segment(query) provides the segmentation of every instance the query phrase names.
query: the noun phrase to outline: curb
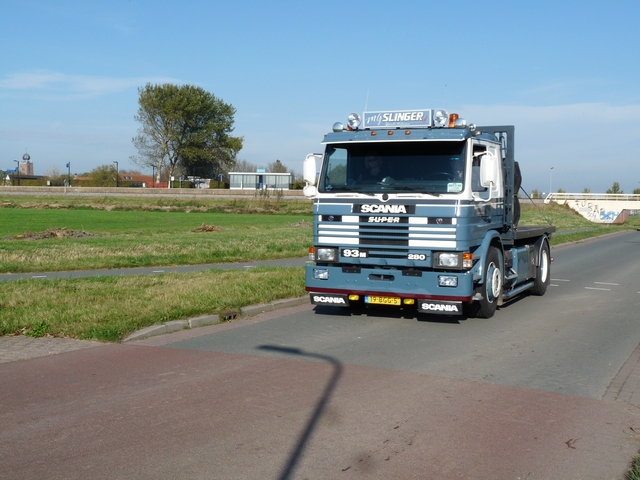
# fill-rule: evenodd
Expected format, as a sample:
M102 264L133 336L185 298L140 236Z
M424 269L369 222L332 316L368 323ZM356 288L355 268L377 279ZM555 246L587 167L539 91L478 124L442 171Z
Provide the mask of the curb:
M241 308L240 311L225 311L212 315L206 315L185 320L178 320L170 321L160 325L153 325L132 333L123 339L122 343L145 339L151 337L188 329L196 328L202 326L215 324L236 319L240 317L248 317L257 315L263 313L305 304L310 302L309 296L277 300L271 302L267 304L260 304Z

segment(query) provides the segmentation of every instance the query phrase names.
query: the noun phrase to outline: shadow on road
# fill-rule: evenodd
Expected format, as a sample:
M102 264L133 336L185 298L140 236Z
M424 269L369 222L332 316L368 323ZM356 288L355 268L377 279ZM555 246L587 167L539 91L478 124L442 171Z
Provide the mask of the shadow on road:
M270 345L263 345L256 348L262 350L282 353L323 360L333 365L333 372L314 410L296 444L289 456L278 480L286 480L290 478L315 428L317 423L321 417L326 406L329 401L343 371L343 366L338 360L330 356L306 352L300 349L283 347Z
M420 322L435 323L460 324L469 318L465 316L457 316L422 313L418 312L415 308L400 309L388 307L360 307L346 308L330 306L323 306L317 305L314 309L315 313L321 315L329 315L341 317L362 316L367 316L398 319L398 318L407 319L412 319Z

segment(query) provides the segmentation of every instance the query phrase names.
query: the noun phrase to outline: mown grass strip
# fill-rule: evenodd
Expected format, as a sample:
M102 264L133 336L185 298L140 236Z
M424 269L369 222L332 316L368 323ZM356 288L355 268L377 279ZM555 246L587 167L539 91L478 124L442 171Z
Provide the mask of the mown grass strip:
M241 198L227 198L216 196L175 196L167 195L162 197L141 195L133 196L65 195L9 195L0 193L0 208L51 209L119 210L140 211L154 210L158 211L177 210L185 211L197 209L215 213L294 214L311 214L312 208L312 201L304 197L297 197L281 196L276 193L263 191Z
M106 341L119 341L127 334L151 325L244 307L250 305L265 303L278 299L299 297L305 295L303 268L261 267L247 271L229 270L210 270L192 273L118 277L97 277L80 279L26 280L4 283L0 292L0 335L19 334L34 336L47 335Z

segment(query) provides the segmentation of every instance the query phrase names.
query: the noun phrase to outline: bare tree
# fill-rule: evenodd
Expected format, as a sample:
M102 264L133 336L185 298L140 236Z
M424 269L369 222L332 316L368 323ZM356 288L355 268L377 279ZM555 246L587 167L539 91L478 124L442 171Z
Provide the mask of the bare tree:
M61 177L61 173L57 165L53 164L49 169L44 172L44 176L49 178L50 179L57 179Z
M267 172L272 173L288 173L287 170L286 166L284 166L280 160L276 160L275 162L268 163L266 168Z
M233 166L231 167L233 171L240 172L256 172L257 169L260 168L259 166L246 160L237 160Z

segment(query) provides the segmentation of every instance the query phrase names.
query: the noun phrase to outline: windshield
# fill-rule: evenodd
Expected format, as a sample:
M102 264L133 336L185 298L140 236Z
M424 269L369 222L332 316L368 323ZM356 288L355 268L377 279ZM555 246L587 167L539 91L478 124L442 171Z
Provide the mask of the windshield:
M336 144L328 145L325 154L325 162L319 186L321 192L351 191L356 192L397 192L412 191L435 194L446 193L459 193L464 189L465 142L461 141L425 142L393 142L362 144Z

